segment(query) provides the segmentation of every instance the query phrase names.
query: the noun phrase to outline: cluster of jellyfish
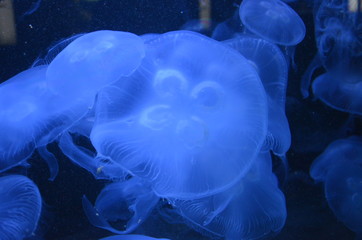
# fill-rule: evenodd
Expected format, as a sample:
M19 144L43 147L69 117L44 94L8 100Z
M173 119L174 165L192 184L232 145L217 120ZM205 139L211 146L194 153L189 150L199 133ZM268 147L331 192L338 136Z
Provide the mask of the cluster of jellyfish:
M156 239L149 236L131 234L157 209L166 221L183 223L211 239L241 240L273 237L283 228L287 215L285 196L279 187L281 183L272 171L272 156L281 160L285 170L284 181L288 181L288 165L286 155L291 143L291 136L285 110L288 70L293 64L293 48L304 39L306 29L304 23L291 7L279 0L243 0L236 16L216 26L211 37L185 30L139 36L126 32L102 30L72 37L52 48L44 59L36 61L33 66L0 85L0 239L25 239L35 232L41 214L42 202L38 187L26 176L7 174L11 168L27 165L27 161L36 150L49 166L51 182L58 175L57 157L46 148L48 144L56 142L62 152L74 163L90 172L95 178L108 182L93 204L85 195L82 200L85 215L94 226L105 229L117 235L105 238L111 240L139 240ZM355 33L361 30L361 13L349 11L347 1L324 0L314 2L316 40L318 52L301 83L303 96L308 98L310 85L314 96L333 108L353 114L362 114L361 87L361 36ZM312 178L324 183L326 199L335 216L359 236L362 232L362 140L358 135L332 143L313 163L310 173ZM312 81L314 70L323 67L325 72ZM90 144L79 144L79 138L88 140ZM122 228L112 223L123 220Z

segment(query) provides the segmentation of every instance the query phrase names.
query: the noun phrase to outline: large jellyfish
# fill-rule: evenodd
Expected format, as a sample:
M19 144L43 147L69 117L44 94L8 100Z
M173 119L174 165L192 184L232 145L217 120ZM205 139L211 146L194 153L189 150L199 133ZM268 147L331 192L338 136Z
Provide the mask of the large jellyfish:
M311 167L310 174L316 181L320 181L324 183L325 196L330 207L338 219L344 223L349 228L353 231L360 237L362 233L362 138L353 136L349 138L338 140L330 144L326 150L316 159Z
M31 180L23 176L17 175L10 175L8 176L0 177L0 239L5 240L21 240L27 237L30 237L32 233L36 230L41 211L42 202L38 188Z
M295 11L282 1L278 0L262 0L258 1L252 0L243 0L240 6L239 12L241 20L248 30L256 35L273 43L287 46L296 45L303 40L306 31L304 23Z
M177 212L184 217L187 224L204 234L223 238L228 240L249 239L259 239L276 232L280 231L284 225L286 218L286 208L284 195L278 188L278 183L276 178L272 172L271 160L269 152L260 153L249 172L237 183L231 188L223 192L208 197L192 200L175 200L173 204Z
M285 110L286 92L288 76L288 68L285 58L279 48L275 45L265 40L245 35L240 35L232 39L224 42L238 51L253 65L259 75L268 96L268 130L267 139L265 140L265 144L268 149L272 149L275 154L279 155L283 155L288 151L291 142L291 138L288 121L285 114Z
M196 33L185 31L168 32L146 43L146 56L138 70L128 79L122 79L117 83L104 89L98 96L96 110L96 122L91 134L91 140L99 155L115 161L132 174L150 182L157 195L165 197L192 198L209 195L227 188L236 182L246 173L257 154L265 138L267 127L267 103L264 89L256 71L243 56L223 44Z

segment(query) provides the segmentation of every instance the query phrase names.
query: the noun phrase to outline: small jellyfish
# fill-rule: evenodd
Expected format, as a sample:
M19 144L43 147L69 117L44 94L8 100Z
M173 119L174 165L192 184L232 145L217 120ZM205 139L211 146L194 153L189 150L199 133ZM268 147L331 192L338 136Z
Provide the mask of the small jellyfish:
M95 94L104 86L116 81L123 76L130 75L139 65L144 55L144 47L143 40L138 36L127 32L111 31L103 30L86 34L76 39L57 55L50 64L46 73L47 83L50 89L62 97L74 99L89 97L90 107L93 102Z
M258 239L263 238L268 235L280 231L284 225L286 218L286 208L284 195L278 188L278 182L272 171L270 152L266 152L261 152L247 174L228 190L214 195L203 198L191 200L170 200L174 207L176 212L180 214L184 218L186 223L201 233L224 239L236 240L239 239Z
M362 27L359 15L349 10L349 2L347 1L323 0L321 3L315 16L315 30L316 42L318 50L318 55L324 67L328 70L344 69L348 68L361 69L362 67L361 61L362 47L362 38L360 34L361 28Z
M344 72L330 71L319 76L315 79L312 85L312 89L315 97L319 99L328 106L338 110L354 114L362 115L362 98L361 94L362 88L362 75L357 73L349 72Z
M243 0L240 6L239 12L241 20L248 30L256 35L273 43L287 46L296 45L303 40L306 30L305 26L302 20L295 11L282 1L278 0L262 0L258 1L252 0Z
M17 175L10 175L8 176L0 177L0 239L5 240L21 240L31 236L36 229L41 212L42 200L37 186L29 179L23 176Z
M362 232L362 149L362 139L359 137L353 136L346 139L338 140L330 144L327 148L313 163L310 170L310 174L315 181L320 181L324 183L325 194L328 204L337 218L358 235L361 236Z
M301 91L304 98L309 97L309 90L312 80L312 76L316 69L323 67L327 72L331 71L336 72L359 72L361 75L362 63L362 42L361 33L360 14L349 10L349 1L322 0L318 7L315 16L315 29L316 43L318 50L317 54L311 62L304 75L301 82Z
M130 77L102 90L97 97L96 114L96 121L91 134L91 140L98 153L118 163L132 174L150 182L157 195L165 197L190 198L208 195L229 187L247 172L265 138L267 123L267 103L264 89L256 72L243 56L221 43L194 32L176 31L164 34L148 42L146 48L146 57L137 71ZM122 83L127 82L127 87Z

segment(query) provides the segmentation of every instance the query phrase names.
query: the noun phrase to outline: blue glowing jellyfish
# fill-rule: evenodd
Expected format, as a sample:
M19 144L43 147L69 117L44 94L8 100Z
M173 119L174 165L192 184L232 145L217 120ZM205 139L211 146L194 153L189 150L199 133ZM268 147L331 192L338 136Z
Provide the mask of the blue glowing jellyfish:
M0 173L14 166L24 164L37 147L40 154L47 162L51 171L50 179L54 179L58 170L57 162L54 156L46 150L46 145L54 140L63 132L73 124L85 116L93 104L96 93L103 87L118 80L120 77L129 75L138 67L144 55L144 47L143 40L139 37L130 33L111 31L99 31L71 38L72 42L63 49L56 57L48 56L42 61L37 61L33 67L17 75L11 79L0 85L0 128L3 129L0 141ZM52 60L49 66L40 64ZM53 55L53 50L50 50L48 55ZM65 40L61 44L69 42Z
M336 72L332 71L323 74L317 77L313 82L312 87L314 95L328 106L338 110L350 113L362 115L362 98L361 94L362 90L362 74L359 74L347 72Z
M76 39L72 42L62 51L56 56L49 66L46 74L48 87L61 96L72 100L81 101L78 99L86 98L89 102L90 107L93 102L95 94L103 87L116 81L123 76L128 76L139 66L144 56L144 46L143 41L139 36L125 32L103 30L86 34Z
M281 230L284 225L286 218L286 208L284 195L278 188L278 183L276 178L272 172L271 158L269 152L260 153L250 170L241 180L228 190L208 197L191 200L176 200L171 202L178 213L185 218L185 222L196 230L204 234L219 237L223 239L258 239Z
M38 188L31 180L23 176L17 175L10 175L8 176L0 177L0 239L5 240L21 240L27 237L30 237L32 233L36 230L41 211L42 201Z
M259 75L268 96L268 133L265 142L266 148L272 149L275 154L280 155L284 155L289 149L291 142L291 138L288 121L285 114L286 91L288 78L288 69L286 61L280 49L275 45L265 40L245 35L240 35L232 39L224 42L226 44L232 47L241 53L254 67Z
M137 177L134 177L130 179L120 182L113 183L105 187L98 196L94 208L85 196L83 198L83 207L89 220L94 226L105 229L117 234L126 234L133 231L144 222L152 211L159 199L153 192L150 186ZM114 221L119 223L119 221L124 221L124 229L117 229L111 225Z
M327 148L314 162L311 167L310 174L314 180L324 182L325 196L330 207L338 219L358 235L361 236L362 232L362 149L362 138L353 136L349 138L338 140L330 144Z
M246 173L257 154L265 138L267 127L267 103L264 88L255 70L243 56L221 43L194 32L178 31L164 34L159 37L146 42L146 55L140 67L132 76L102 90L97 97L96 121L91 134L91 140L99 155L106 157L117 163L134 175L151 182L153 188L158 196L185 198L209 195L227 188L237 181Z
M170 240L168 239L161 238L163 239L158 238L154 238L142 235L135 235L131 234L133 235L117 235L104 238L100 239L101 240Z
M4 171L12 167L23 164L30 156L36 147L42 147L53 141L62 130L73 123L74 119L80 118L81 114L77 111L77 107L69 106L64 108L64 103L51 93L47 87L45 75L47 70L47 66L39 66L28 70L21 73L0 85L0 124L2 131L2 135L0 139L0 172ZM45 158L51 170L51 177L53 180L57 172L57 163L50 157ZM47 150L44 148L39 150L45 157Z
M243 0L240 6L239 12L241 20L248 30L256 35L273 43L288 46L297 44L303 40L306 31L304 23L295 11L282 1L278 0L262 0L258 1L252 0Z
M315 31L318 54L324 67L328 70L335 69L344 69L353 65L354 68L361 68L362 43L360 33L362 27L358 12L351 10L348 1L323 0L318 9L315 19Z
M316 43L318 51L308 68L302 79L301 86L301 91L304 98L309 97L309 88L311 84L313 74L317 68L324 67L325 71L344 72L355 72L361 74L362 64L362 38L360 33L362 28L362 24L360 24L360 14L351 8L352 4L348 4L348 1L323 0L317 9L315 16L315 29ZM332 83L335 85L338 83Z

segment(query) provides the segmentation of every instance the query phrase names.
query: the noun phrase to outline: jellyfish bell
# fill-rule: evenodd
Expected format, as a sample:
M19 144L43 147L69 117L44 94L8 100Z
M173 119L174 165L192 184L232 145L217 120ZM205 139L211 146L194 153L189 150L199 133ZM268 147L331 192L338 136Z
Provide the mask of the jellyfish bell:
M8 80L0 85L0 103L1 107L0 114L0 124L2 131L2 135L0 139L0 170L1 172L20 164L24 163L33 152L36 147L44 146L53 140L61 131L66 125L71 124L71 117L77 117L77 113L73 113L73 108L64 109L62 103L50 93L47 87L45 77L47 66L38 66L25 71Z
M362 81L361 73L349 72L332 71L323 74L317 77L314 81L312 85L312 89L315 96L317 98L330 107L331 107L340 111L361 115L362 113L362 101L361 97Z
M263 0L259 1L249 0L243 0L240 6L239 12L242 23L246 26L247 30L264 39L276 44L288 46L296 45L303 40L306 31L304 23L295 11L282 1L278 0Z
M324 189L326 198L329 206L337 218L358 235L362 235L362 201L362 166L361 162L362 150L361 144L362 142L361 137L353 136L348 138L338 140L330 144L327 148L313 163L310 170L310 174L315 181L320 181L324 183Z
M0 139L0 172L4 172L12 167L25 164L27 159L31 156L35 149L37 149L48 165L51 173L50 180L54 179L58 171L58 166L55 157L46 149L46 145L56 139L61 133L84 115L87 110L87 103L76 104L72 101L59 98L49 89L46 78L47 66L43 65L31 68L17 75L0 85L0 124L2 131L2 136Z
M118 87L117 83L102 90L98 96L96 122L91 134L91 140L98 153L115 161L134 175L149 181L158 196L172 196L180 198L192 198L196 196L209 195L228 187L246 172L261 146L266 133L267 117L267 108L265 92L257 74L244 57L220 43L196 33L185 31L177 31L164 34L147 42L145 58L138 70L127 81L127 87Z
M121 77L131 74L139 65L144 55L144 47L143 40L136 35L125 32L103 30L82 35L69 44L65 49L58 54L50 64L46 74L48 85L53 91L61 96L70 97L76 100L80 96L88 95L92 98L99 89L106 85L116 81Z
M18 175L8 175L0 178L0 239L9 239L20 240L31 236L37 227L42 205L41 198L38 188L31 180L26 177Z

